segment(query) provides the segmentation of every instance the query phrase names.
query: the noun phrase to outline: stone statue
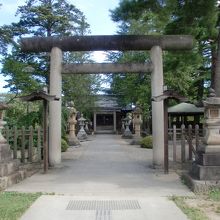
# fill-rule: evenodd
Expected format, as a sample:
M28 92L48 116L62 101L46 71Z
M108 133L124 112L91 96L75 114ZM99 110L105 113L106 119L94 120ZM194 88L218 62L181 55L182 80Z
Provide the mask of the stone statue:
M70 111L70 115L68 121L69 126L69 130L68 141L70 146L75 146L80 145L80 143L75 134L75 129L76 131L75 125L76 127L77 122L76 118L77 112L74 106L74 103L72 102L70 102L69 107Z
M138 104L137 105L134 110L133 113L133 121L134 131L134 135L133 139L130 144L133 145L138 145L140 144L141 136L141 132L142 116L142 111Z
M125 130L123 134L122 133L122 138L129 139L131 139L133 137L131 132L129 128L130 122L130 118L128 116L124 119L125 121Z

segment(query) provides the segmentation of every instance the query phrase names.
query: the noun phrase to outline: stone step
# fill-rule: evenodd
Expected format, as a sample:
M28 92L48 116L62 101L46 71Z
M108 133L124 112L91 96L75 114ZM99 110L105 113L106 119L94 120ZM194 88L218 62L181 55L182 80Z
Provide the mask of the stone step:
M27 175L25 170L20 170L8 176L0 177L0 190L3 190L12 185L17 183L21 181L25 178L26 178Z
M97 134L115 134L114 130L98 130L94 133Z
M6 162L1 162L0 165L0 177L7 176L19 170L19 166L20 162L17 158L17 160L13 160Z
M114 130L114 126L110 125L111 126L96 126L96 130L98 131L107 130Z

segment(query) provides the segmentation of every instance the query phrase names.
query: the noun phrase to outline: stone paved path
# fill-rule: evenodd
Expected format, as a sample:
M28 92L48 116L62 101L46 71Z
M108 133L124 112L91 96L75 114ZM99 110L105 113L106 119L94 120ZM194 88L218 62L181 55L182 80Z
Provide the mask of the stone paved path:
M9 188L8 191L35 192L40 192L55 193L57 196L43 196L35 202L31 209L23 216L22 220L31 219L49 219L49 215L54 214L53 219L91 219L102 220L107 219L111 220L124 219L130 220L131 219L139 220L150 219L162 219L166 216L170 219L187 219L176 206L172 202L167 199L167 196L176 195L193 195L180 181L178 175L174 173L166 175L161 171L155 170L151 168L152 160L152 150L142 149L137 146L128 145L127 142L116 135L100 135L91 137L90 141L84 142L80 148L72 148L67 152L62 155L63 159L62 165L58 168L52 169L46 175L40 172L20 183ZM99 208L95 207L90 211L87 206L102 202L112 204L116 202L118 205L118 211L113 207L102 207L100 212ZM84 210L74 208L74 210L65 210L71 200L80 203ZM141 208L134 210L129 207L123 207L123 202L132 204L135 200ZM36 217L33 213L38 214Z

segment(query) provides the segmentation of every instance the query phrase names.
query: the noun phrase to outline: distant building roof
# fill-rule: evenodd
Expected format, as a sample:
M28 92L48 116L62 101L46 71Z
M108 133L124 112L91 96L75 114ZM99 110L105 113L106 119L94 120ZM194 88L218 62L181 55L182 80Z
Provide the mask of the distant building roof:
M186 103L183 102L183 103L178 104L174 106L168 108L168 113L171 114L203 114L204 112L204 108L200 107L196 107L194 104Z

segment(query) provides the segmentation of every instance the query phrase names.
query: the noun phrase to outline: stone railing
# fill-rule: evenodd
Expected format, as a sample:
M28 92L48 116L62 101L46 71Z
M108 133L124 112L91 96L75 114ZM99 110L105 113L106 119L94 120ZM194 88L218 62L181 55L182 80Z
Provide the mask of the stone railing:
M23 127L19 128L16 127L10 128L6 126L2 131L3 135L7 141L10 146L12 151L13 151L13 158L16 159L20 159L22 163L29 162L36 162L41 160L42 158L43 135L42 129L41 127L35 128L31 126L28 128Z

